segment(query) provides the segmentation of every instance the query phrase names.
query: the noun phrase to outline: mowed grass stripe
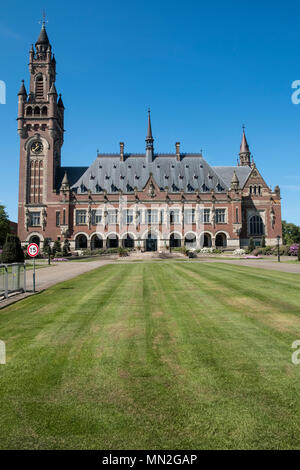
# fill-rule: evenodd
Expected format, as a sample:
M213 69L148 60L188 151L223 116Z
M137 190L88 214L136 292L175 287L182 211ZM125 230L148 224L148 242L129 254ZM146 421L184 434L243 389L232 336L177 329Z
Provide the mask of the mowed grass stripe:
M294 330L296 336L298 319L294 304L285 293L287 280L298 288L297 276L274 276L273 281L277 288L275 296L272 289L265 303L262 274L255 276L251 268L236 271L236 266L165 262L161 263L137 263L104 267L54 287L40 295L29 298L2 311L0 315L0 337L8 341L8 364L0 370L1 423L0 448L177 448L294 448L299 446L299 368L291 364L290 345ZM282 330L266 323L264 316L283 315L286 305L290 307L288 328ZM265 284L271 284L273 273L266 273ZM258 305L265 305L265 311L259 311ZM278 293L282 301L278 310ZM259 298L252 295L257 289Z

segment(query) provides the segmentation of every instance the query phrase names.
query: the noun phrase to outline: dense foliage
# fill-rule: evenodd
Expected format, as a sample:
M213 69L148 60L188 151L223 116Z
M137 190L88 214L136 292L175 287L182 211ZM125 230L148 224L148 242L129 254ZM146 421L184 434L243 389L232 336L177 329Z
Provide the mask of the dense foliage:
M10 232L10 223L8 217L8 216L5 210L5 206L1 205L0 206L0 247L4 247L3 246L5 243L7 236Z
M8 263L23 262L24 260L24 254L23 250L21 246L21 242L17 236L12 234L8 234L3 248L2 257L2 262L4 263Z
M292 223L288 223L285 221L282 222L283 243L285 245L291 245L295 243L300 243L300 227Z

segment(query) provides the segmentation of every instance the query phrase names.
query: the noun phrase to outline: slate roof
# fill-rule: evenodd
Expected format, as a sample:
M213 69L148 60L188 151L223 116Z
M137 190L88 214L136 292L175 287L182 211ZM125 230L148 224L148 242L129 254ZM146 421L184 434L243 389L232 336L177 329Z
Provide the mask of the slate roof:
M89 167L61 167L57 173L56 176L56 186L57 190L59 190L61 186L65 173L67 173L67 176L70 187L71 186L83 175L88 168Z
M145 154L125 154L125 161L120 161L120 154L104 154L98 156L91 166L81 173L77 181L72 181L66 168L71 187L79 194L85 194L89 189L93 193L101 193L105 191L109 194L115 193L120 190L127 194L133 192L136 186L139 191L144 188L151 174L159 188L164 189L168 187L170 193L178 193L181 189L186 193L198 191L204 193L213 190L220 193L225 193L230 187L234 169L241 183L245 180L252 169L244 167L211 167L200 154L181 154L181 161L176 160L176 154L156 154L153 162L147 163ZM65 170L62 169L62 178Z
M222 179L228 187L230 187L234 171L235 171L238 178L240 187L243 188L252 170L251 167L247 166L214 166L213 168L215 171Z

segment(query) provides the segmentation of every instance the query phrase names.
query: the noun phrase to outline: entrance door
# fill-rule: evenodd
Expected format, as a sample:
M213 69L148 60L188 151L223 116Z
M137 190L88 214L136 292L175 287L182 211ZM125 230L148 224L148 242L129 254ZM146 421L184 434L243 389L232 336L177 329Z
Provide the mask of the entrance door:
M157 239L155 238L150 234L149 234L147 239L146 240L146 251L157 251Z

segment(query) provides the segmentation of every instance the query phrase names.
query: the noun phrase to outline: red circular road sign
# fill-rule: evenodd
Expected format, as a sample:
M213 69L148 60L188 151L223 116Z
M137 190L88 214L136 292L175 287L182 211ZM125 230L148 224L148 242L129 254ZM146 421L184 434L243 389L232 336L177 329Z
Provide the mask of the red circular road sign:
M27 252L30 257L35 257L37 256L39 252L39 248L37 244L33 243L32 243L30 244L29 244L27 248Z

